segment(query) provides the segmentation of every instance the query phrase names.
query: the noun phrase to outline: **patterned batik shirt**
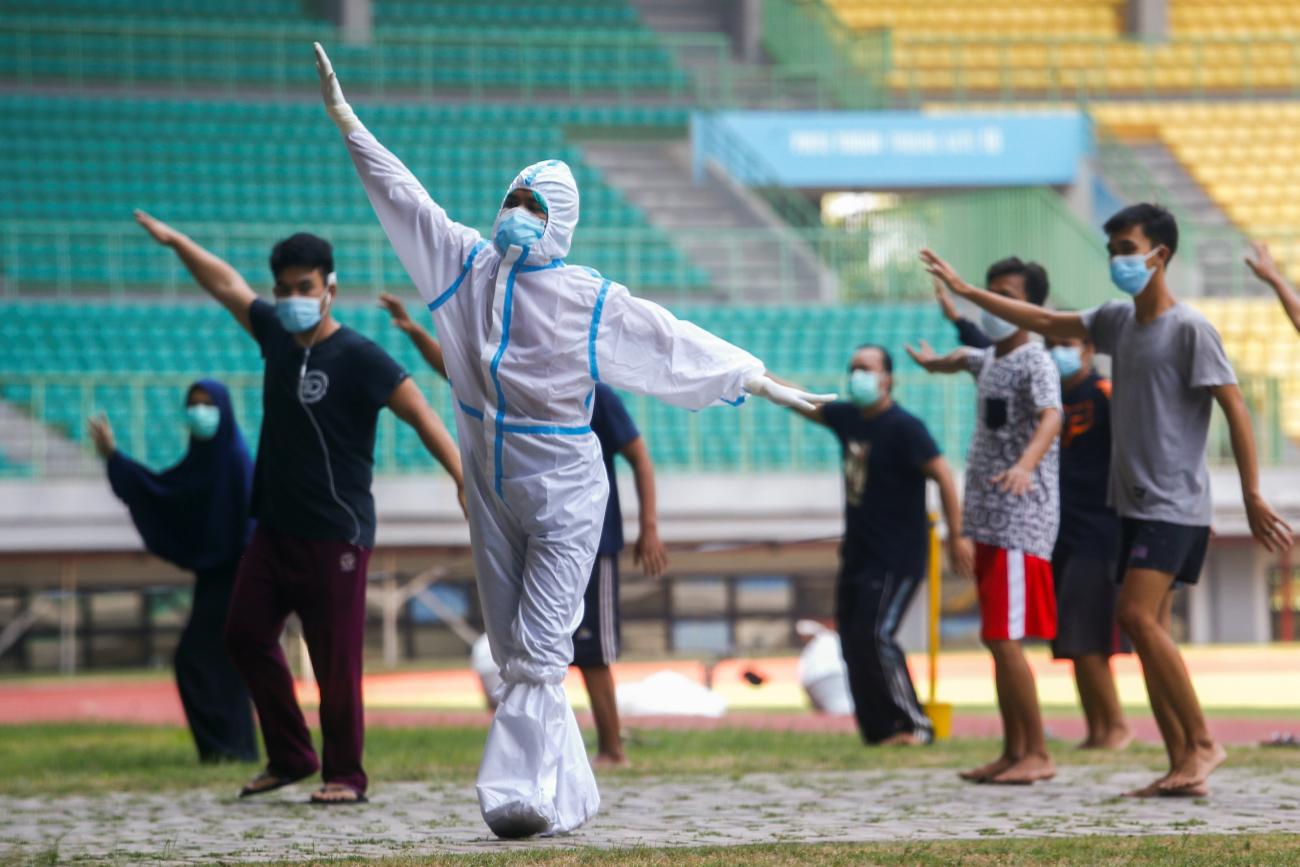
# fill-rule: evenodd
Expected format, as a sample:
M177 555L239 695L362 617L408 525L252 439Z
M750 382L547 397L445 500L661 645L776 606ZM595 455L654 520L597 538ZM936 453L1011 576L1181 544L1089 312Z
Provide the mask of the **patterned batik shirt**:
M1037 427L1039 413L1044 409L1061 407L1061 382L1059 373L1043 345L1031 341L998 358L995 346L982 350L968 350L966 365L977 381L977 425L968 451L963 514L964 533L977 542L1009 550L1018 550L1042 559L1050 559L1059 528L1059 442L1055 439L1033 473L1032 487L1022 496L1002 491L992 478L1014 466L1028 446Z

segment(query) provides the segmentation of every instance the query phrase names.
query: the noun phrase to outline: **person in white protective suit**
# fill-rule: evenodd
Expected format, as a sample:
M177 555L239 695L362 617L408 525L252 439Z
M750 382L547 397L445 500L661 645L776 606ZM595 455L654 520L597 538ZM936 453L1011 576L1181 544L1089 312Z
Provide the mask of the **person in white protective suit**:
M589 428L593 387L600 381L693 410L720 403L739 405L750 392L784 405L811 408L835 396L813 395L773 382L758 359L584 267L564 262L579 218L578 188L567 165L554 159L528 166L512 181L489 239L451 220L411 173L365 129L346 102L327 56L317 43L317 65L327 112L341 131L379 221L433 316L454 398L477 582L489 641L503 681L476 785L484 821L500 837L573 831L595 814L600 800L579 730L562 686L572 653L572 636L581 619L584 590L595 559L608 491L599 443Z

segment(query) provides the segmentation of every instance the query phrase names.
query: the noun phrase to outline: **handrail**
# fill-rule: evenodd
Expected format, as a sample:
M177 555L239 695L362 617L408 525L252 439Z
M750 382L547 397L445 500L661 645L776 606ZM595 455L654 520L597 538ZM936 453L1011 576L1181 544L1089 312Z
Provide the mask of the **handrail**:
M398 93L426 98L587 98L615 104L733 107L758 104L782 105L808 97L805 74L747 69L732 62L730 40L718 33L661 34L647 28L567 30L426 26L376 28L366 46L347 38L347 32L323 22L228 24L224 22L183 22L11 16L0 19L0 39L10 50L0 58L0 78L28 84L54 79L75 86L137 90L162 86L176 89L213 88L229 93L258 87L272 94L309 95L316 77L309 53L312 40L327 41L350 96L361 97ZM685 54L704 60L716 75L692 74L682 61ZM815 86L812 96L818 108L828 105L828 96ZM503 74L500 57L516 58Z
M887 31L859 32L845 27L837 14L826 5L825 0L762 0L763 43L769 54L785 68L809 73L821 81L842 109L875 109L888 105L887 74L890 68L890 40Z
M50 390L57 387L76 389L77 424L105 407L96 402L95 389L107 387L125 391L112 418L122 450L155 465L179 458L185 446L181 408L185 390L199 372L191 374L156 372L5 374L0 379L6 388L26 387L31 399L22 405L31 416L35 437L30 453L0 460L0 481L7 477L89 476L102 471L86 440L74 443L61 435L65 423L51 418ZM659 420L645 431L657 464L667 471L780 472L836 472L840 460L830 438L821 449L806 449L805 438L817 436L801 418L763 405L735 412L719 409L711 418L711 430L705 432L698 414L650 412L651 398L629 394L626 399L634 417ZM956 465L963 464L974 409L973 386L967 377L939 377L912 369L900 369L895 376L895 392L903 404L924 416L933 435ZM1246 375L1240 380L1255 422L1255 436L1261 464L1272 467L1286 462L1288 441L1283 430L1281 390L1277 378ZM398 436L414 439L389 413L383 413L376 439L376 472L381 475L441 472L431 458L415 464L398 460ZM261 373L201 371L220 379L229 387L235 411L250 445L257 444L256 408L262 384ZM444 381L426 369L415 369L412 375L440 413L451 414L450 393ZM788 370L782 374L815 387L843 389L846 373L841 367L834 370ZM1231 463L1230 438L1218 412L1211 427L1208 455L1213 464ZM174 390L175 410L151 410L146 390ZM723 436L740 445L731 458L703 448L705 438ZM779 464L754 459L752 445L761 441L768 450L774 445L787 459ZM175 431L174 448L150 448L150 432ZM65 444L56 458L46 439L57 437ZM687 440L685 451L669 449L667 440Z

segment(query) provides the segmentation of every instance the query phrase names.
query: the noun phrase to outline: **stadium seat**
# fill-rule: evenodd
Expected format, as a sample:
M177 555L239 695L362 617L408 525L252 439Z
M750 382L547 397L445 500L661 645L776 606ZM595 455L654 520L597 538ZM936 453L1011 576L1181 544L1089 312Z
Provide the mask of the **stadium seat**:
M6 305L6 316L0 319L0 394L68 438L88 446L84 420L95 411L107 412L125 450L158 467L176 460L184 449L182 405L187 384L208 375L227 382L249 445L255 449L261 420L261 361L255 343L215 304L85 302L78 317L68 317L66 303L19 302ZM673 312L749 349L774 368L814 389L843 391L847 358L861 342L879 342L894 351L898 368L897 399L927 421L942 448L960 462L971 431L973 390L966 378L931 377L905 358L902 344L924 338L940 349L954 346L954 332L931 303L837 307L760 307L680 306ZM840 459L834 437L763 401L750 401L739 412L725 407L692 414L642 396L625 396L657 463L668 470L765 471L834 470ZM339 319L376 340L409 369L444 419L452 416L452 397L447 385L427 369L408 339L387 322L386 314L371 306L345 302L337 309ZM378 440L377 468L382 474L437 471L413 432L385 414ZM0 476L32 474L31 467L11 461L0 463Z

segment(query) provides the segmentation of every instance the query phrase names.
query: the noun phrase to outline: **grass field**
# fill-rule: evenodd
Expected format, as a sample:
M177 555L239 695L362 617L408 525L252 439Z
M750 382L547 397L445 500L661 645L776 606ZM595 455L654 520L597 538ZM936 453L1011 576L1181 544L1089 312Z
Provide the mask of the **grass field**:
M172 790L200 786L238 787L256 769L246 765L198 766L187 731L165 727L70 723L0 727L0 793L17 796ZM855 735L735 729L663 731L631 729L628 735L633 768L609 773L610 778L687 775L736 776L758 773L934 768L958 769L987 760L998 752L997 742L983 739L959 739L924 748L863 748ZM367 733L366 765L374 786L400 781L472 781L486 736L483 728L436 728L372 729ZM1165 758L1162 749L1140 743L1121 754L1076 751L1057 743L1054 756L1059 765L1160 769ZM1233 767L1300 768L1300 750L1236 746L1229 761Z
M631 730L629 748L635 767L600 776L611 812L598 818L608 832L625 794L670 781L682 789L710 785L742 800L774 780L807 787L811 779L862 780L861 798L891 800L890 787L933 779L935 796L959 816L992 797L1035 798L1069 796L1072 789L1094 789L1080 804L1097 812L1097 823L1082 830L1054 829L1051 820L1018 821L1012 800L966 839L912 839L827 844L778 840L757 845L693 845L702 835L683 834L687 846L637 846L636 831L590 846L587 830L539 849L496 843L480 827L459 852L440 852L433 837L388 841L383 829L366 824L350 836L356 847L331 845L328 858L279 836L278 828L311 828L313 823L360 820L358 813L324 815L301 803L305 790L264 805L242 805L230 796L255 768L247 765L198 766L186 731L170 727L80 723L0 726L0 814L11 804L77 814L71 822L96 814L107 829L123 822L159 822L158 803L170 804L191 823L205 820L196 797L211 810L243 814L236 833L260 844L258 859L281 864L335 863L402 866L419 864L668 865L751 864L766 865L843 864L919 865L1114 864L1244 865L1300 863L1300 838L1293 833L1209 833L1212 812L1258 813L1259 805L1232 800L1167 803L1155 823L1141 824L1142 837L1108 825L1136 807L1115 796L1114 773L1125 771L1145 777L1163 766L1161 750L1141 744L1122 754L1083 753L1055 744L1063 779L1031 791L961 788L951 771L988 759L998 748L994 740L962 739L924 748L862 748L855 735L722 729L706 731ZM436 827L438 821L401 812L406 805L440 790L451 795L433 813L455 804L462 825L478 821L471 788L485 733L476 726L431 729L372 729L367 735L367 764L376 801L368 810L394 814L406 828ZM0 817L0 864L166 861L228 863L228 854L185 843L184 833L159 848L134 850L119 843L110 853L81 852L61 834L50 847L34 846ZM1300 750L1237 746L1228 761L1232 772L1284 783L1289 794L1268 804L1287 829L1300 830ZM819 797L806 794L792 821L803 822L820 811ZM666 798L661 824L679 822ZM902 824L896 835L877 825L889 837L915 837ZM264 815L280 825L257 826Z

